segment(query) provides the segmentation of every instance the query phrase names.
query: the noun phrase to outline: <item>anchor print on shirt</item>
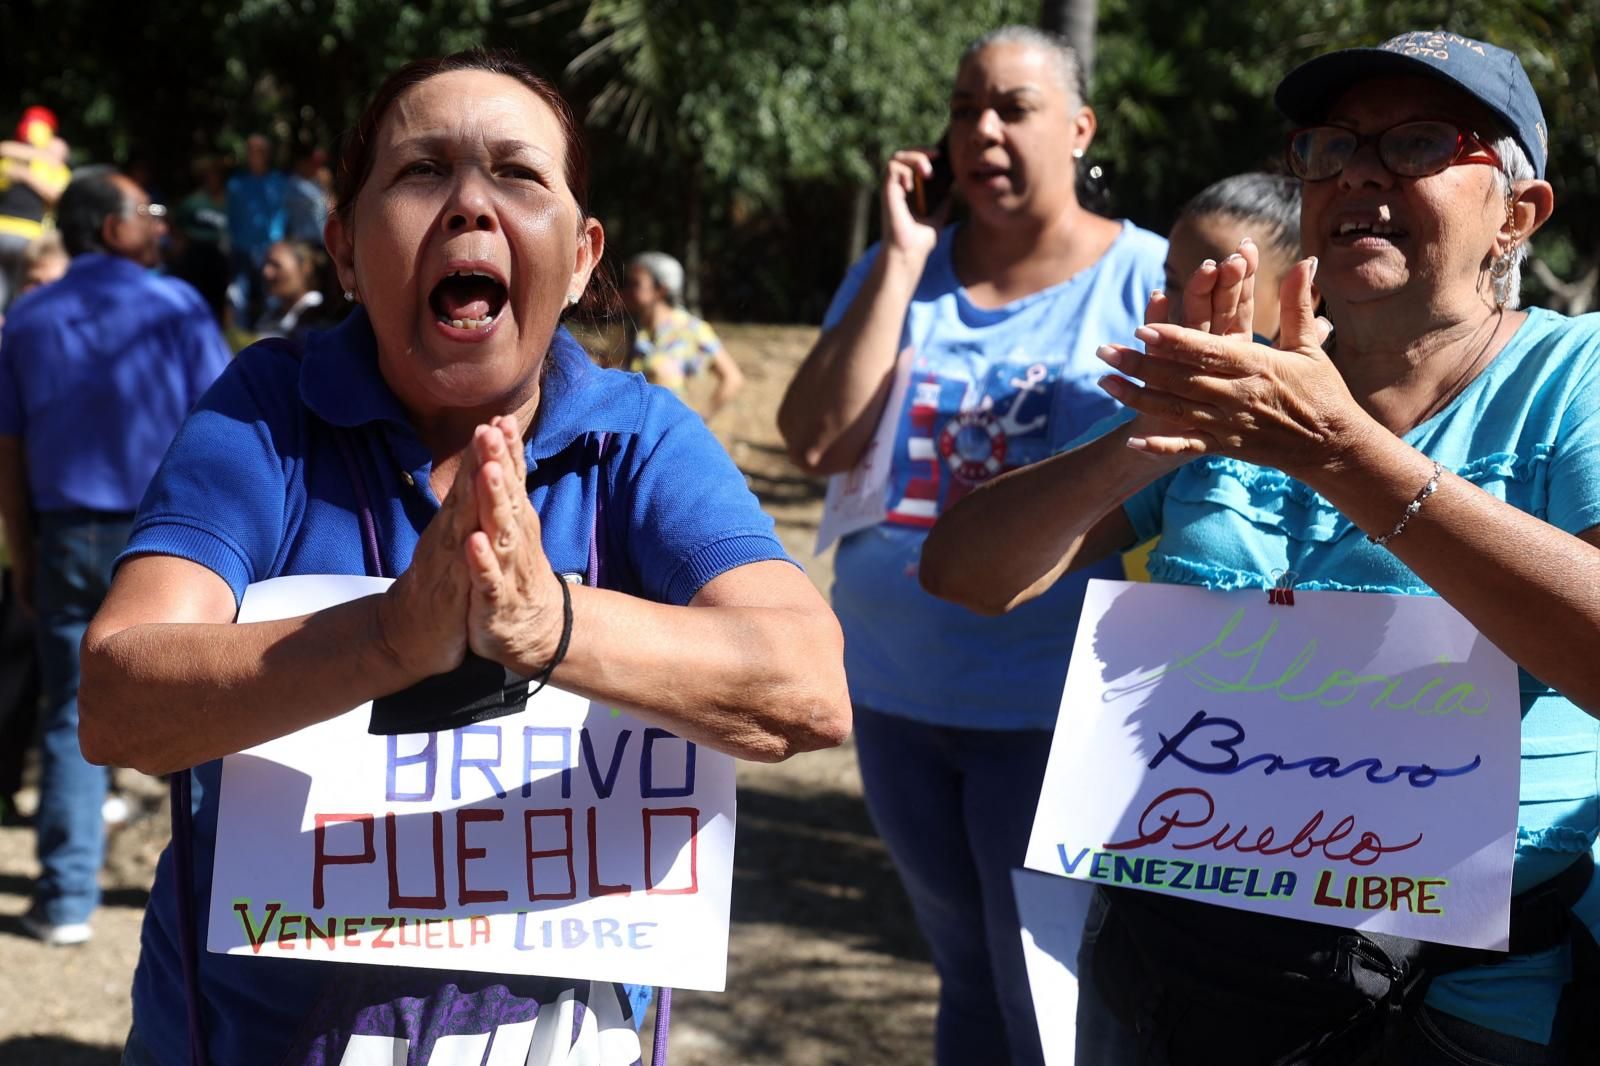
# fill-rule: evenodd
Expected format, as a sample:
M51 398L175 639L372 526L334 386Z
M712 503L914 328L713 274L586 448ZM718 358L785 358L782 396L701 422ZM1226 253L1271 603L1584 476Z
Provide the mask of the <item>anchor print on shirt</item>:
M949 346L918 359L900 440L904 449L897 461L887 522L929 528L941 514L975 487L1000 473L1045 458L1049 452L1049 422L1059 363L1016 349L999 360L983 359L972 346Z

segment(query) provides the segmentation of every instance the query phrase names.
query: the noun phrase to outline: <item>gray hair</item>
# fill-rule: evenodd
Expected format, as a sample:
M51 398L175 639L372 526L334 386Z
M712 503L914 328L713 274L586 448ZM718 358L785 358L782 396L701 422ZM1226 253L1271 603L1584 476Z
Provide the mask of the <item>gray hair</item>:
M669 254L658 251L645 251L629 259L628 268L639 267L647 273L663 291L669 304L675 307L682 305L685 273L682 264Z
M102 234L105 218L127 215L129 207L124 191L114 180L120 174L114 167L101 165L81 167L73 173L70 183L62 193L55 207L56 224L68 255L75 257L89 252L106 252Z
M1535 170L1524 148L1513 136L1502 136L1493 140L1491 148L1501 160L1502 168L1496 172L1502 194L1509 202L1516 182L1536 178ZM1497 304L1509 310L1516 310L1520 305L1520 291L1522 267L1529 251L1529 241L1523 238L1509 254L1509 268L1501 278L1490 277Z
M1041 50L1053 59L1062 86L1076 105L1087 103L1087 95L1082 65L1077 54L1064 37L1037 27L1023 24L1011 24L986 33L970 43L962 53L958 66L964 65L977 54L990 46L1007 44L1027 46Z

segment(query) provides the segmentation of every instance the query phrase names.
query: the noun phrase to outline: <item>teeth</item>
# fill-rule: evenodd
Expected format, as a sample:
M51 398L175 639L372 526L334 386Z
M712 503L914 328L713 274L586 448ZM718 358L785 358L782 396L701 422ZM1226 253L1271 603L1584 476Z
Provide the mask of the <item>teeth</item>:
M440 315L439 320L448 324L457 329L484 329L495 321L495 315L489 315L482 318L472 319L447 319Z
M1338 229L1338 235L1343 236L1355 233L1369 233L1382 236L1391 235L1400 232L1396 227L1384 222L1360 222L1346 221L1341 223Z
M472 268L465 268L452 271L448 276L467 277L483 277L493 280L493 275L484 270Z

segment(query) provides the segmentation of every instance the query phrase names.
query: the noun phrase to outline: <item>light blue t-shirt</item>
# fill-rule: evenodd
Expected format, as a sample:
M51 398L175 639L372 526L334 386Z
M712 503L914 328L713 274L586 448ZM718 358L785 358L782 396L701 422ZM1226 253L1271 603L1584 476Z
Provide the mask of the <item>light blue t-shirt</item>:
M1600 525L1600 314L1569 318L1536 308L1491 364L1441 412L1404 435L1406 442L1496 498L1574 535ZM1145 488L1123 506L1140 539L1162 537L1150 560L1151 580L1219 589L1265 588L1277 572L1292 571L1297 589L1434 595L1433 591L1391 552L1368 542L1364 533L1310 487L1276 470L1211 455L1194 461ZM1563 871L1600 836L1600 722L1523 670L1520 795L1513 892L1521 892ZM1429 1005L1484 1026L1540 1043L1548 1042L1561 986L1569 977L1569 952L1562 948L1495 966L1457 972L1435 979L1426 997ZM1581 917L1600 933L1599 879L1577 909Z
M1106 342L1131 343L1151 290L1162 283L1166 241L1126 222L1101 260L1065 281L996 309L975 307L955 275L951 256L957 228L947 227L930 257L908 312L900 346L915 349L911 384L902 410L888 413L900 422L891 466L887 521L844 538L837 552L833 604L846 636L845 662L854 704L932 724L991 729L1051 728L1056 717L1086 582L1090 577L1121 577L1121 563L1115 559L1063 579L1049 593L1001 618L986 618L926 594L917 579L922 543L938 515L976 486L1001 472L1045 458L1119 407L1095 382L1106 370L1093 351ZM832 301L823 328L830 328L843 318L878 254L875 248L851 269Z

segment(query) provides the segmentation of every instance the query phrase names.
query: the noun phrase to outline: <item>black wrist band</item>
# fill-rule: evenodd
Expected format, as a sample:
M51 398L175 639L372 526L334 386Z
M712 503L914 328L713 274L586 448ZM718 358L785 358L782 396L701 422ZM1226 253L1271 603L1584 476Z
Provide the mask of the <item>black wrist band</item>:
M573 610L569 584L566 579L557 574L557 578L561 588L563 603L562 607L563 617L562 632L556 649L548 664L536 677L537 684L527 692L530 698L541 691L549 682L554 669L561 664L568 652L573 626Z

